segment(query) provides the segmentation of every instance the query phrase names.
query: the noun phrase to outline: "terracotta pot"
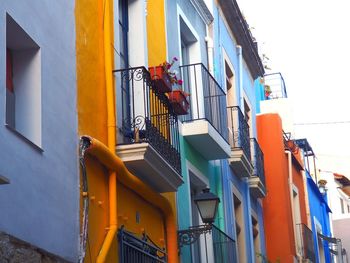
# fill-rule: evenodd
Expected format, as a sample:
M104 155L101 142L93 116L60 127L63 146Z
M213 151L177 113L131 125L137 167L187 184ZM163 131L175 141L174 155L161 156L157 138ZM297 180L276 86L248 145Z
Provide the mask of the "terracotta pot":
M189 107L189 103L187 99L188 94L184 92L181 90L175 90L171 92L170 92L168 97L171 105L174 111L177 115L184 115L188 114Z
M159 92L162 93L164 93L172 91L172 85L169 77L168 74L164 73L162 66L157 66L155 67L149 67L149 72L150 72L153 85L153 88Z

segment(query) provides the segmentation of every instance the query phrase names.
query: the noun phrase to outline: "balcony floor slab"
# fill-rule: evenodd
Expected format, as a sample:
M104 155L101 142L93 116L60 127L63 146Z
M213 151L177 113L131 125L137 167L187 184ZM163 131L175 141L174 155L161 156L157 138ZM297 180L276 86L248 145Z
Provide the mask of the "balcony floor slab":
M118 145L116 148L116 152L118 156L122 159L126 166L133 174L153 188L155 190L160 193L177 191L177 188L184 182L181 176L152 146L148 143L133 143L135 144Z
M210 160L227 159L230 155L230 146L219 133L208 121L203 119L204 120L197 120L186 122L182 124L182 134L185 138L196 150L202 154L205 159Z
M253 169L252 165L250 161L246 156L241 148L232 148L231 150L231 154L229 160L230 165L235 174L239 177L250 177L252 173Z
M249 178L249 185L251 194L256 198L264 198L266 195L266 189L259 177L255 176L253 176Z

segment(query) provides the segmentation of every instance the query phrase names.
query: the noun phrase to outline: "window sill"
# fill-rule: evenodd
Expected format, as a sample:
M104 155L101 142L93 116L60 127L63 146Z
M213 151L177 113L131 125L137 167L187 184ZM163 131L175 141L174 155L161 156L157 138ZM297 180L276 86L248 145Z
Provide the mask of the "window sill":
M34 143L22 134L8 124L5 123L6 128L12 132L18 137L25 142L35 149L37 151L41 153L45 152L44 151L41 147Z

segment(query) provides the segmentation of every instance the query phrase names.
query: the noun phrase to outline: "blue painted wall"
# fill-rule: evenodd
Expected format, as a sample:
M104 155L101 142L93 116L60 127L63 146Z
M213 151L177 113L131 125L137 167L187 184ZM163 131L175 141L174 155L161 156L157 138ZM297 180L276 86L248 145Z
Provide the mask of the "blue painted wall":
M330 222L329 213L331 212L328 206L327 201L327 196L323 197L314 181L310 176L306 169L307 181L307 186L309 202L310 209L310 213L314 243L315 251L319 251L318 250L317 243L318 242L316 225L315 224L316 220L319 222L322 228L322 234L331 237ZM331 262L331 255L329 249L328 242L323 241L324 250L325 254L325 258L326 262ZM320 262L317 252L316 253L316 262Z
M265 100L264 88L264 84L260 82L260 80L259 78L254 81L254 85L256 101L256 114L259 114L261 112L260 107L260 102L264 100Z
M79 180L77 151L78 145L76 106L75 20L74 11L74 1L47 1L35 0L27 1L13 0L0 2L0 106L0 168L0 174L7 177L12 183L0 187L0 230L4 231L50 252L72 261L77 261L79 237ZM32 38L41 48L41 60L42 148L42 152L4 126L5 120L5 96L6 12L10 14L14 19Z

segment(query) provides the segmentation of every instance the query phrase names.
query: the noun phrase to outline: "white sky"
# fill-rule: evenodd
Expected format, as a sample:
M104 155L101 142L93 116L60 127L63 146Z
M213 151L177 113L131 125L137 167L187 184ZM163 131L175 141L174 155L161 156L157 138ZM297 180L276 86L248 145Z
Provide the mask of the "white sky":
M280 0L237 0L239 5L249 24L253 28L252 33L259 42L260 52L265 54L270 58L269 65L273 72L281 72L286 82L288 96L292 102L294 109L294 123L310 123L321 122L350 121L350 0L335 0L331 1L319 0L296 0L292 1ZM342 173L350 177L350 123L345 124L327 125L295 125L296 138L307 138L317 156L319 169Z

